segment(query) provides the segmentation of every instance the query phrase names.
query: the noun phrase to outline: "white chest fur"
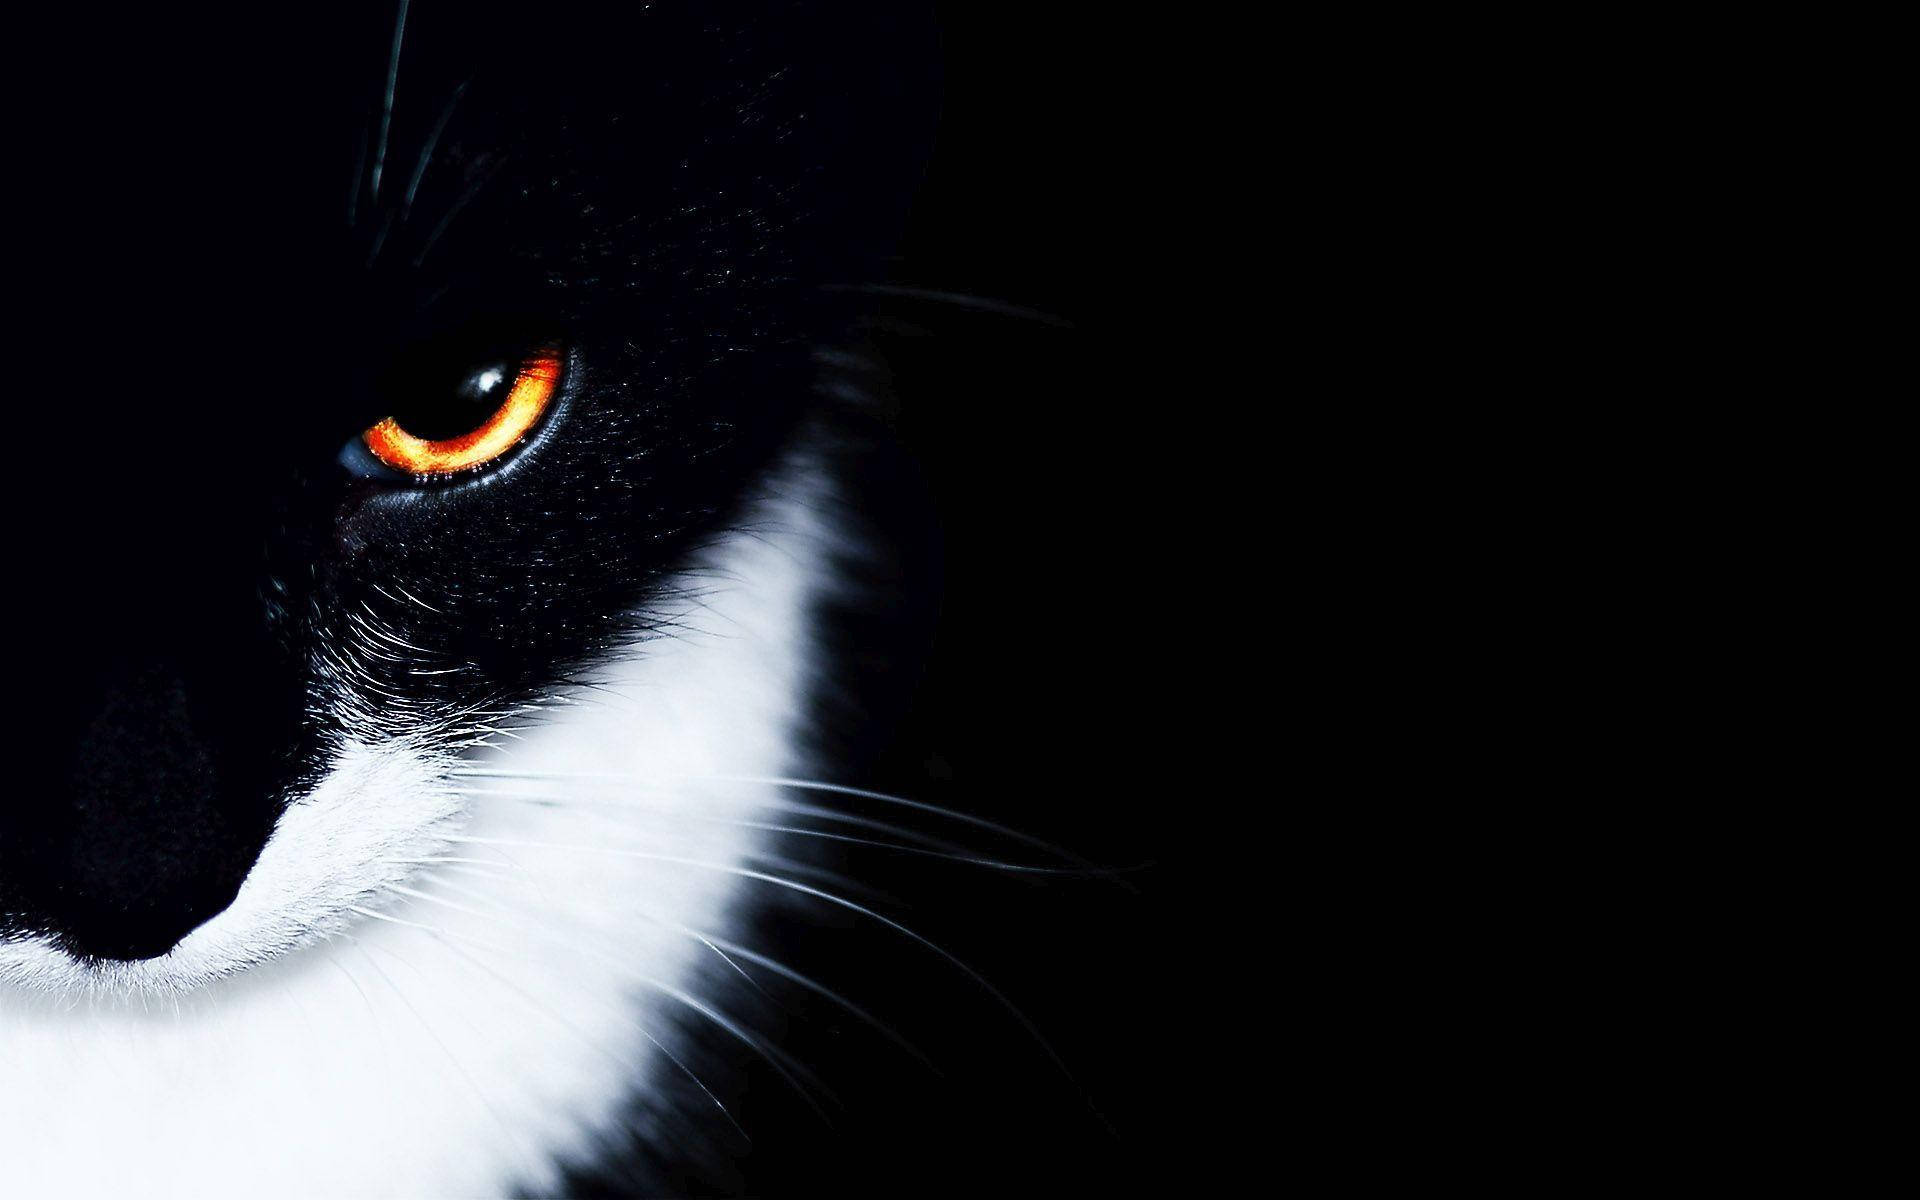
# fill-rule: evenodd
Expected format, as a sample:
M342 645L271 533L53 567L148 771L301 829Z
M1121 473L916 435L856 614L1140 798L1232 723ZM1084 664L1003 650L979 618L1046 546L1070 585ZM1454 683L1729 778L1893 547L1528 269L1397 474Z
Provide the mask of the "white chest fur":
M557 1163L582 1158L622 1123L627 1101L675 1065L675 1029L725 1018L689 990L698 960L729 935L745 869L766 836L746 823L768 820L769 787L747 781L793 771L808 658L805 609L825 570L818 486L791 474L784 496L683 581L688 598L665 605L670 631L494 740L498 749L463 758L396 744L349 749L325 783L289 812L233 907L163 959L106 979L35 943L0 944L0 1194L27 1196L483 1196L551 1186Z

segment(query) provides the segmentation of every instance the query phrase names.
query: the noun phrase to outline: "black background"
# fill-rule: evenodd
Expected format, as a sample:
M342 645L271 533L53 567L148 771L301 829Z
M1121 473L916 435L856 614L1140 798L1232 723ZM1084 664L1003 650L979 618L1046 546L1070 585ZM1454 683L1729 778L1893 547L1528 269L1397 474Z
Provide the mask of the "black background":
M943 1076L916 1075L881 1050L863 1059L846 1043L831 1047L845 1105L831 1131L795 1117L787 1137L760 1135L742 1176L753 1191L813 1187L881 1193L1147 1193L1168 1185L1162 1167L1177 1151L1174 1117L1195 1100L1179 1093L1174 1060L1193 1035L1175 997L1166 836L1192 803L1165 778L1164 657L1175 652L1166 611L1187 601L1165 594L1155 563L1169 447L1141 450L1183 401L1160 390L1150 281L1166 235L1154 219L1146 76L1118 52L1112 24L1060 9L949 4L942 9L943 104L934 150L887 284L951 296L898 295L881 300L870 330L899 396L896 431L922 473L936 513L942 580L931 658L871 785L994 819L1122 871L1116 878L1009 878L987 870L865 857L856 866L899 915L995 982L1059 1053L1065 1072L989 997L943 962L877 940L808 948L817 965L839 948L865 999L934 1057ZM1007 858L1041 857L1001 842Z

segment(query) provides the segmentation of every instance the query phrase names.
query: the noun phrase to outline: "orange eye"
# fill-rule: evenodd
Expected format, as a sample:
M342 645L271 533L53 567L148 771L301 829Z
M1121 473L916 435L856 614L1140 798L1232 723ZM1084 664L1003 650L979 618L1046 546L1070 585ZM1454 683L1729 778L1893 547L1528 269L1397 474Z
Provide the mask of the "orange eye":
M416 436L391 416L368 428L362 436L368 450L385 466L416 476L429 477L449 475L479 467L495 459L520 442L533 429L552 400L561 369L558 353L541 352L523 361L503 400L474 429L439 439ZM483 402L497 396L505 371L496 369L477 374L467 385L472 398Z

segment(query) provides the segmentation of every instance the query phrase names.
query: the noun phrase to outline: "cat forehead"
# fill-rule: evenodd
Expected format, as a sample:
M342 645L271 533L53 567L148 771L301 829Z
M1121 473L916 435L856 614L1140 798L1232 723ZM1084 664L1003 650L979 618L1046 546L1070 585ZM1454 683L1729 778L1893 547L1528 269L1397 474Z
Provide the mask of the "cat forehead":
M928 55L905 4L472 4L390 0L292 9L220 4L165 15L138 10L72 29L55 13L34 13L22 35L41 48L12 80L72 119L23 127L16 155L44 185L18 188L16 271L32 296L16 332L35 352L14 368L35 394L69 397L82 413L110 398L115 418L86 431L104 452L121 440L128 469L159 462L146 445L191 470L233 471L173 415L252 430L261 445L305 446L329 456L367 410L372 372L423 338L488 320L601 333L711 361L760 345L820 308L804 299L812 285L865 278L892 240L880 211L910 183L929 106L906 102ZM33 465L22 487L58 483L73 463ZM144 430L121 419L128 410L154 417Z
M392 201L410 195L431 229L483 170L531 203L559 197L541 216L595 227L678 210L695 192L716 211L784 204L819 214L828 196L857 206L885 163L911 164L912 153L875 153L898 137L914 80L927 74L928 40L902 17L914 4L730 4L669 0L643 5L383 2L262 10L230 3L161 14L137 10L79 23L55 13L34 13L21 34L37 51L10 71L10 84L64 118L17 129L16 160L39 185L16 190L20 226L49 232L34 245L67 265L43 282L79 293L96 290L104 273L144 290L128 267L153 267L177 289L191 272L258 288L331 265L358 187Z

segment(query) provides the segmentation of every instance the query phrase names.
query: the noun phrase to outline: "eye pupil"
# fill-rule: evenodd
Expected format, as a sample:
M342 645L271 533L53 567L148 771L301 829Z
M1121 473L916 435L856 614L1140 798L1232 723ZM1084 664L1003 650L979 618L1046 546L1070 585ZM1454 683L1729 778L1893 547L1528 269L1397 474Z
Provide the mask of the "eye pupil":
M457 437L471 431L485 422L504 399L518 371L517 364L497 361L470 370L449 387L449 381L421 386L402 398L391 415L406 432L420 438L438 440Z

